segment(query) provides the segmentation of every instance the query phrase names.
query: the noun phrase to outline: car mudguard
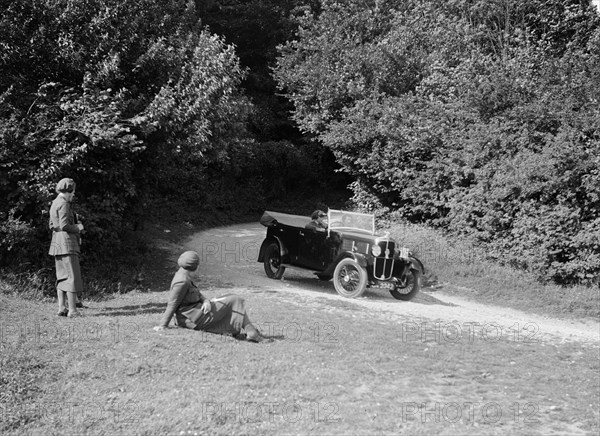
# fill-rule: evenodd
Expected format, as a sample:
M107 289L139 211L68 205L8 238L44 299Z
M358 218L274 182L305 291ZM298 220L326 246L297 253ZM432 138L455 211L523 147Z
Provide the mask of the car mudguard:
M287 255L288 254L288 250L282 242L279 237L271 235L263 240L259 251L258 262L263 262L264 260L264 253L267 245L268 245L274 242L278 243L282 257Z
M347 258L351 258L355 260L360 266L366 269L368 264L366 257L362 254L349 251L346 251L339 254L337 258L330 264L328 268L319 274L326 275L332 275L337 265L342 259Z
M412 256L409 256L410 264L410 269L416 270L420 270L423 274L425 273L425 269L423 264L419 259L414 256L410 255Z

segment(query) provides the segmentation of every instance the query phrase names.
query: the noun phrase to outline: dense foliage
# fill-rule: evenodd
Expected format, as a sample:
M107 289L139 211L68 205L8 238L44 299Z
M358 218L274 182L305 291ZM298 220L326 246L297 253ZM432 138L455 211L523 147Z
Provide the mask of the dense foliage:
M118 244L119 232L163 202L149 200L167 196L182 200L224 202L214 196L218 194L230 199L240 193L234 182L240 174L255 173L262 163L252 157L263 153L250 150L256 145L247 133L246 122L255 109L240 90L246 73L232 45L201 26L204 3L185 0L88 0L75 2L67 0L16 0L3 2L0 22L0 198L6 199L0 203L0 265L44 260L48 245L47 214L56 182L63 177L73 177L77 183L77 209L86 228L86 253L105 251L105 246ZM283 143L269 146L306 167L311 167L297 151Z
M166 198L197 203L199 210L236 213L235 207L258 211L274 199L320 189L332 155L352 182L355 203L372 210L398 212L408 219L432 224L479 241L492 258L536 272L542 278L564 283L592 283L600 278L600 17L587 0L291 0L3 0L0 18L0 198L7 199L0 204L0 265L46 259L47 213L55 182L66 175L78 181L77 208L87 228L88 250L118 243L119 232Z
M276 61L278 45L283 43L293 35L296 25L292 17L295 12L301 10L318 10L319 0L224 0L206 2L203 22L213 32L223 36L227 42L234 45L241 64L249 71L242 84L247 96L253 101L254 109L249 118L249 128L258 139L263 141L297 139L300 135L295 124L287 114L291 108L289 100L277 94L275 81L270 72Z
M294 118L304 131L316 135L335 155L343 170L352 176L356 203L367 208L400 211L407 219L425 221L470 236L484 244L490 257L537 272L541 278L563 282L592 283L600 277L600 16L588 1L562 0L537 0L525 3L515 0L432 0L414 1L370 0L323 1L320 13L301 13L296 38L283 45L275 74L281 88L294 104Z

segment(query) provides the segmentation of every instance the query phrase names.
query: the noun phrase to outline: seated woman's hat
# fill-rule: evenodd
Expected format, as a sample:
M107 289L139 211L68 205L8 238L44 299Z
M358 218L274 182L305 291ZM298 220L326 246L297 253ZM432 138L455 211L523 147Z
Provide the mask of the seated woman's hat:
M180 255L178 261L178 265L182 268L193 271L198 267L200 260L198 253L194 251L187 251Z
M75 183L73 179L69 178L62 178L57 184L55 189L57 193L64 192L72 192L75 188Z

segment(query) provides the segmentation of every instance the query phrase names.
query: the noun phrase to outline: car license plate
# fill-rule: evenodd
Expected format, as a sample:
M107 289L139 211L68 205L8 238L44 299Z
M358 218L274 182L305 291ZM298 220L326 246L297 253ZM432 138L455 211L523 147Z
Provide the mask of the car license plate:
M385 289L393 289L394 287L394 283L392 282L380 282L379 281L378 286Z

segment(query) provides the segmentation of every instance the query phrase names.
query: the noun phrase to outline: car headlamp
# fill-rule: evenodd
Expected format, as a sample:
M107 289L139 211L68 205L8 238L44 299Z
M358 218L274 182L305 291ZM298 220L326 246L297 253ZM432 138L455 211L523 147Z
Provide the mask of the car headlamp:
M371 249L372 254L376 257L380 256L382 251L380 246L378 245L373 245Z

